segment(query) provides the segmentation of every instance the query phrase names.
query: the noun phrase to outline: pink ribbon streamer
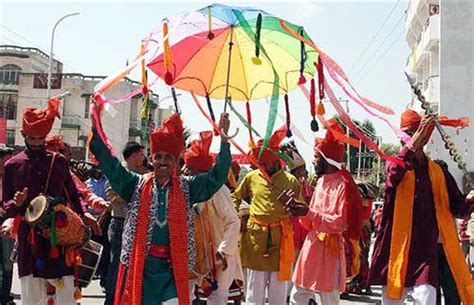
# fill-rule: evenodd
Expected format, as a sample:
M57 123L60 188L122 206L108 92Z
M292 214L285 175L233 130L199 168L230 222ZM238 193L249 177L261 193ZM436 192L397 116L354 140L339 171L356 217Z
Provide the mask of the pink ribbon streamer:
M411 139L412 138L398 128L392 123L388 120L382 116L376 113L371 110L362 102L356 97L352 95L342 83L339 78L335 74L331 67L325 65L329 74L331 77L342 89L351 99L359 105L367 112L371 115L378 118L386 123L392 130L397 136L399 138L405 143L409 143Z
M93 104L95 103L91 103L90 107L91 119L99 135L103 142L109 150L112 155L115 156L116 154L111 144L104 131L101 119L101 116L100 111L98 111L99 108L103 108L104 100L99 96L101 95L96 95L93 97L94 101L99 105L97 106Z
M330 101L334 107L341 118L350 130L363 142L369 147L375 151L381 158L394 162L402 166L404 165L404 162L398 159L393 156L386 154L378 148L376 144L365 136L355 125L350 118L338 101L328 83L325 79L325 89Z

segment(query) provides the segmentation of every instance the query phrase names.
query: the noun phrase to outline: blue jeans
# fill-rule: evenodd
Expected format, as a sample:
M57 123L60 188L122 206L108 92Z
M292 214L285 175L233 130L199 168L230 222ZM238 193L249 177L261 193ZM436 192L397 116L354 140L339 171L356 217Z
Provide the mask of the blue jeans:
M13 272L13 262L9 259L14 246L14 240L9 238L1 238L0 246L1 248L0 277L1 282L0 291L0 304L5 304L11 301L13 301L13 297L11 295L12 280Z
M120 257L122 241L122 234L125 220L123 218L119 218L113 217L110 222L108 230L108 236L110 247L110 265L108 266L108 270L106 280L106 294L105 305L111 305L114 303L114 299L116 284L118 273L118 269L120 261Z

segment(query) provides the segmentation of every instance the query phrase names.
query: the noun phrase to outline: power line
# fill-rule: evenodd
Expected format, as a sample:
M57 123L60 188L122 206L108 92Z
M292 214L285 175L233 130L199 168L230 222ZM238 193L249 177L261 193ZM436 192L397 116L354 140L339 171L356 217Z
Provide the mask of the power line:
M354 70L353 69L358 63L365 53L381 32L381 31L384 27L388 21L391 17L396 8L400 2L402 0L398 0L393 7L376 33L372 38L358 57L354 63L350 68L350 71Z
M30 40L12 30L3 24L1 24L2 27L9 32L14 35L26 42L36 47L46 54L48 54L50 53L44 50L46 49L42 47ZM57 57L56 58L55 56L56 60L60 61L63 65L67 67L73 72L77 73L79 71L61 60ZM6 36L1 35L4 37ZM10 39L9 39L10 41L12 40Z
M382 48L385 43L392 35L398 27L399 25L402 21L405 16L403 15L399 16L401 17L390 31L389 33L382 42L381 42L373 53L367 59L358 71L354 75L354 77L358 77L360 74L366 67L370 62L377 54L381 48Z
M367 73L362 73L359 79L359 81L363 80L373 70L387 53L392 49L396 42L397 43L399 39L399 38L403 36L404 32L403 30L395 39L389 47L379 56L377 60L366 72Z

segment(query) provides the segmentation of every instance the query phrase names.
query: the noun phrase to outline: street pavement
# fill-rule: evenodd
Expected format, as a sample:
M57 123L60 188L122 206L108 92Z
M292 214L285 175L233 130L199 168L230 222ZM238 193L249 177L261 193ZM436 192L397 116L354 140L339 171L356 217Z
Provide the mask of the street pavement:
M102 292L97 280L94 280L87 288L83 290L83 298L80 302L81 305L99 305L103 304L104 300L104 295ZM370 296L349 295L346 300L341 300L341 305L345 305L352 304L356 305L375 304L381 304L380 299L380 287L373 287L374 294ZM17 275L16 264L15 266L14 277L12 291L15 296L17 304L21 304L20 297L20 282ZM317 304L321 304L319 299Z

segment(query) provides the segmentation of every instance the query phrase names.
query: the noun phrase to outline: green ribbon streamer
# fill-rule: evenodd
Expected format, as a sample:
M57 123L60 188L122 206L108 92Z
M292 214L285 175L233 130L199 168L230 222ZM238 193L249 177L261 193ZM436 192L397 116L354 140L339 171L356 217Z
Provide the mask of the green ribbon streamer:
M51 211L50 213L51 221L51 238L50 236L51 242L50 240L52 248L53 247L57 246L58 243L56 225L56 213L55 211Z
M228 105L233 113L237 116L242 123L247 129L251 129L254 134L261 138L261 136L248 122L245 118L245 117L240 114L235 107L234 107L232 102L229 102Z
M265 135L262 146L259 153L259 158L268 146L269 141L272 135L276 120L277 116L279 99L279 77L269 56L264 47L260 43L260 50L270 63L274 74L274 79L271 98L270 103L270 107L267 120L267 125ZM250 25L243 15L241 11L234 9L233 8L233 12L240 24L240 25L249 38L255 43L255 34L252 29Z

